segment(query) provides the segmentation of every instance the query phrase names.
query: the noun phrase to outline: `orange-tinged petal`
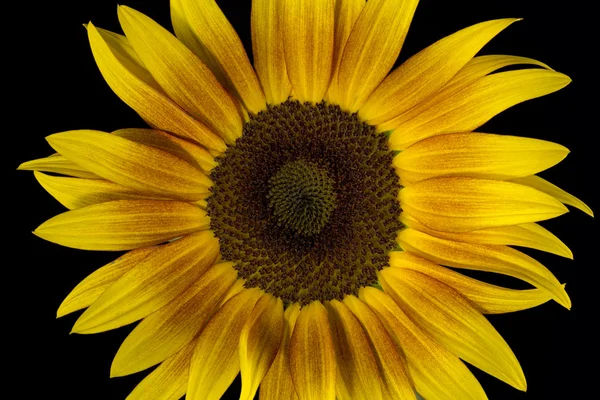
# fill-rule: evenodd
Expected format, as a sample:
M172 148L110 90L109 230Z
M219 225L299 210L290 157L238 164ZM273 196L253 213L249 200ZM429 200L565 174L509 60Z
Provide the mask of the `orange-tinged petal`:
M532 258L518 251L506 246L492 245L484 245L458 242L437 238L415 230L408 228L400 232L398 236L398 242L402 248L433 262L451 267L478 270L503 274L525 281L538 288L546 290L560 304L567 308L571 306L570 300L562 285L547 268Z
M378 131L394 130L390 137L390 147L395 150L401 150L425 138L445 133L473 131L501 112L519 103L555 92L567 86L571 81L569 77L560 73L543 69L526 69L522 70L503 72L490 75L476 81L452 95L444 98L427 107L419 108L422 112L415 116L408 116L402 115L377 126Z
M197 231L208 229L210 222L206 212L199 207L189 203L173 201L137 200L119 200L86 206L57 215L40 225L33 233L44 239L64 246L87 250L104 250L113 251L128 250L140 247L155 245L180 236Z
M251 65L242 43L234 29L220 9L215 0L179 0L184 14L191 30L197 39L210 53L227 76L246 109L252 113L257 113L265 108L265 97L257 77Z
M244 290L227 301L215 315L200 335L197 342L191 362L188 387L186 398L190 400L219 400L240 370L239 355L239 341L242 330L256 302L262 293L255 288Z
M531 248L547 252L571 259L573 259L573 253L561 240L546 229L535 223L530 223L477 230L466 232L448 232L438 231L428 228L422 224L405 212L400 215L400 221L406 226L439 238L460 242L474 243L479 244L504 245L519 246Z
M330 0L285 0L282 18L286 66L289 78L293 87L295 97L302 102L308 102L317 103L323 99L330 84L333 65L334 37L334 2Z
M267 103L277 105L287 100L290 95L292 87L288 77L285 59L283 36L283 22L281 16L283 12L284 2L277 0L253 0L251 14L252 45L254 57L254 62L257 74L262 84L266 98Z
M511 180L514 182L534 188L555 198L559 201L563 203L574 207L593 217L594 214L590 207L585 204L584 202L555 185L540 177L536 176L529 176Z
M19 165L18 170L27 170L49 172L74 177L89 179L102 179L100 177L61 155L55 154L45 158L28 161Z
M165 306L142 320L123 342L116 355L111 366L111 377L129 375L146 369L167 359L189 344L202 329L216 310L220 300L236 280L237 274L231 263L222 263L212 267L198 279L183 293Z
M463 177L432 178L407 186L400 191L399 197L402 208L414 218L430 229L449 232L462 232L539 221L556 217L568 212L567 208L554 198L537 190L511 182Z
M120 200L137 200L142 199L165 200L165 197L151 196L142 194L137 191L112 182L100 179L87 179L46 175L35 170L34 175L40 185L50 194L63 205L70 210L104 202Z
M88 276L76 286L62 302L57 312L57 318L87 307L97 300L104 291L111 285L136 266L152 252L157 248L154 247L145 247L128 252L116 260L98 269Z
M481 48L502 31L517 20L508 18L479 23L461 30L438 41L410 58L388 76L375 91L360 111L359 115L371 124L376 125L389 120L412 108L439 90L478 53Z
M354 25L345 45L340 65L338 79L339 85L343 92L342 100L339 105L352 112L358 111L392 68L400 52L407 34L419 0L369 0Z
M103 132L87 130L78 130L59 133L51 135L46 138L53 148L73 161L103 178L114 182L126 187L137 190L144 194L195 201L203 198L211 184L210 179L202 172L182 159L162 150L134 142L118 136Z
M239 344L240 369L242 384L240 400L252 400L261 382L267 373L277 354L281 343L284 329L284 313L282 300L274 297L266 292L256 303L241 332Z
M480 313L493 314L513 312L535 307L552 299L552 297L547 291L540 289L517 290L509 289L489 284L463 275L406 251L390 252L389 266L394 267L415 270L451 287L468 300Z
M191 139L211 149L222 152L227 148L222 139L203 124L195 119L170 100L146 70L141 68L126 52L114 47L105 39L93 24L88 23L88 35L92 51L101 73L113 91L127 104L131 107L145 120L155 128L173 133L179 136Z
M557 164L565 158L570 150L556 143L535 139L504 135L499 135L483 133L456 133L435 136L418 142L409 147L394 158L394 165L397 170L404 185L436 177L455 176L503 180L531 175L549 168Z
M170 153L184 160L190 164L202 170L208 174L217 164L212 155L204 148L187 140L182 139L163 131L151 129L142 129L130 128L128 129L122 129L112 132L112 134L140 144L150 146Z
M289 354L289 349L290 339L298 316L300 312L300 307L298 303L294 303L285 310L284 332L281 343L277 354L269 370L260 385L260 393L259 398L262 400L299 400L297 396L290 373Z
M516 388L525 391L526 387L525 377L518 361L509 346L483 315L455 290L449 286L429 276L413 270L398 268L386 268L380 272L381 282L385 292L389 294L404 312L408 314L424 331L440 344L464 360Z
M343 301L359 320L368 335L378 361L378 365L383 383L382 390L384 399L399 399L414 400L415 396L413 386L406 370L406 361L381 322L374 312L364 303L353 296L346 296Z
M407 359L409 372L414 382L416 391L429 400L453 400L457 399L474 400L486 400L487 398L480 384L459 358L432 340L427 334L420 330L389 296L382 291L371 287L360 289L359 296L377 315L388 331L390 335L401 347Z
M377 365L377 361L366 333L358 320L344 303L334 300L326 304L335 350L337 368L336 389L336 395L339 400L383 399L381 387L382 383Z
M174 36L151 19L138 11L121 5L118 9L119 20L127 37L141 59L154 78L168 95L183 109L216 132L228 142L233 143L241 134L242 120L234 101L220 84L209 69L182 43Z
M209 232L199 232L162 246L151 253L134 268L109 287L80 317L73 328L74 333L88 334L101 332L117 328L136 321L147 316L163 307L179 296L213 264L218 254L218 240Z
M346 43L351 32L366 3L366 0L339 0L335 2L335 36L333 62L333 74L329 88L325 98L329 103L338 104L343 98L344 89L340 89L338 81L339 70Z
M293 331L290 343L290 370L292 378L299 400L336 400L336 367L335 352L326 309L319 301L314 301L308 305L304 306L300 312Z

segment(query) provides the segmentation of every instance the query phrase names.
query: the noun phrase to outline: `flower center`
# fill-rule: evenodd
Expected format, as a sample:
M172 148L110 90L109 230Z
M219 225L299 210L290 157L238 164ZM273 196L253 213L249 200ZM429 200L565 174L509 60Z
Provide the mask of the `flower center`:
M393 153L387 149L387 138L356 116L324 102L315 105L291 100L251 116L244 126L242 136L217 159L217 165L211 172L212 194L207 200L207 211L211 219L211 228L219 239L222 259L233 262L239 277L245 280L246 287L258 287L289 303L296 302L307 304L314 300L342 299L345 295L356 294L359 288L377 283L377 271L388 265L388 252L395 248L397 232L403 227L399 221L400 207L397 198L400 187L397 176L392 166Z
M302 236L312 236L322 231L336 206L336 194L334 190L334 181L325 169L321 168L313 162L302 160L296 160L283 165L280 169L269 181L269 191L267 196L273 217L277 220L278 225L292 230Z

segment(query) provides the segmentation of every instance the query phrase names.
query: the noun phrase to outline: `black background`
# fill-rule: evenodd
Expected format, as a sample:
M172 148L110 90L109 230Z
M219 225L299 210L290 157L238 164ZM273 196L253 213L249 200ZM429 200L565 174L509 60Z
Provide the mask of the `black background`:
M14 256L5 260L4 295L8 295L4 309L3 331L14 337L3 343L14 360L4 365L10 369L11 383L17 387L16 398L103 399L123 399L146 373L110 380L108 376L112 357L132 327L92 336L68 335L79 313L56 320L55 313L61 301L78 282L94 270L115 258L115 253L88 252L64 248L36 238L30 232L42 222L65 209L40 188L30 172L12 172L20 162L49 155L51 150L43 138L54 132L84 128L108 131L125 127L144 127L143 121L115 96L103 80L94 63L82 24L91 20L98 26L120 32L114 0L63 0L59 2L12 2L15 9L4 14L4 48L11 55L4 60L3 98L10 106L3 111L8 146L3 151L9 155L10 193L4 192L5 222L11 223L8 252ZM536 58L569 75L574 83L558 93L520 105L498 116L479 131L518 135L556 141L573 151L564 162L542 175L575 194L597 211L597 149L594 142L597 132L597 79L593 71L598 38L588 2L529 1L508 0L464 1L421 0L399 62L442 37L477 22L502 17L523 17L524 21L514 24L486 47L481 54L511 54ZM522 364L529 386L528 393L522 393L479 371L473 370L491 399L534 399L587 398L597 384L595 354L597 350L595 320L597 258L593 257L597 240L595 221L577 210L543 224L561 237L575 254L575 261L531 251L565 283L573 301L573 309L568 311L553 303L518 313L489 317L512 348ZM218 1L250 51L250 1ZM121 3L138 9L171 29L168 0L125 0ZM240 383L237 379L225 398L237 398Z

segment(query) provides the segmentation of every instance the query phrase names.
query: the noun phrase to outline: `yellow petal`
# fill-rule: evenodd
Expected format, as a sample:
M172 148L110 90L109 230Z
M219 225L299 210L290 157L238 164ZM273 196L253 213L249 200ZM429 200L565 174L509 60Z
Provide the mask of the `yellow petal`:
M261 294L256 288L244 290L226 302L211 320L198 338L191 363L188 387L186 399L191 400L219 400L240 370L239 355L239 341L241 332L254 306Z
M277 354L269 370L260 385L260 400L299 400L297 396L290 373L289 354L289 348L290 340L295 324L297 318L300 312L300 307L298 303L294 303L286 309L284 314L285 320L283 337Z
M217 164L212 155L205 149L189 141L181 139L170 134L162 131L151 129L137 129L122 129L112 132L112 134L140 144L150 146L170 153L184 160L190 164L202 170L208 174Z
M566 148L556 143L535 139L504 135L499 135L483 133L456 133L435 136L415 143L399 154L394 159L394 164L404 185L432 178L446 176L461 176L479 178L503 180L531 175L549 168L563 160L570 151Z
M77 285L62 302L57 312L57 318L87 307L97 300L100 296L107 288L137 265L153 251L157 248L153 247L145 247L128 252L116 260L96 270Z
M352 296L346 296L343 301L350 309L358 319L367 333L376 355L378 359L378 364L383 382L382 390L384 399L399 399L414 400L415 396L411 381L406 371L406 361L390 337L381 321L369 307L356 297Z
M290 371L299 400L336 400L336 367L335 352L326 309L319 301L315 301L303 307L296 322L290 343Z
M374 355L368 338L361 324L344 303L334 300L326 304L334 344L337 368L336 389L337 400L352 400L383 399L381 387L382 383L377 365L377 360Z
M526 381L519 363L509 346L483 315L455 290L441 282L417 271L399 268L386 268L380 273L383 290L390 295L403 311L407 313L424 331L440 344L464 360L501 380L522 391L526 391Z
M78 165L72 161L61 155L56 154L45 158L33 160L23 163L18 168L18 170L27 170L48 172L75 177L89 179L101 179L100 177L93 173Z
M446 232L433 230L428 228L413 218L404 211L400 217L400 221L406 226L439 238L460 242L474 243L479 244L504 245L520 246L540 250L571 259L573 259L573 255L571 251L561 240L546 229L535 223L530 223L478 230L466 232Z
M282 300L267 293L262 295L257 302L241 332L239 343L240 371L242 382L240 400L253 400L261 382L267 373L277 354L281 343L284 327L284 314Z
M189 372L189 365L195 343L192 343L162 363L153 371L141 381L129 395L125 400L179 400L186 394Z
M574 207L593 217L595 215L589 206L588 206L582 201L553 184L538 176L529 176L511 180L514 181L513 182L528 186L538 190L551 196L563 203Z
M233 85L221 67L216 59L210 51L200 40L196 35L183 9L183 5L182 0L170 0L171 19L174 31L178 39L188 47L211 71L223 86L230 92L234 92L235 90Z
M501 112L519 103L555 92L568 85L571 81L569 77L557 72L540 69L526 69L524 70L502 72L490 75L476 81L451 96L444 98L425 108L419 108L420 114L408 119L403 115L377 126L378 131L394 130L390 137L390 147L396 150L401 150L425 138L445 133L473 131Z
M342 91L340 106L345 109L356 113L386 76L393 66L400 52L419 0L368 0L365 6L353 27L345 46L340 66L338 78L339 85Z
M35 171L34 175L42 187L63 205L69 209L75 209L94 204L118 200L129 200L148 199L161 200L161 198L141 194L135 190L117 184L109 181L98 179L88 179L65 177L60 177L48 175Z
M47 140L53 148L75 162L103 178L148 195L163 197L169 197L192 201L202 199L209 189L211 181L205 174L182 159L162 150L125 139L105 132L86 130L59 133L48 136Z
M214 262L219 253L218 240L209 232L200 232L185 237L164 245L154 251L145 258L134 268L109 287L79 318L72 329L74 333L90 334L114 329L136 321L147 316L163 307L178 297L190 287Z
M338 105L345 96L344 89L340 90L338 80L339 70L346 43L349 37L355 23L362 11L366 3L366 0L337 0L335 3L335 36L333 62L333 73L331 82L325 99L330 103Z
M518 290L509 289L489 284L463 275L452 270L426 260L409 252L403 251L390 252L389 266L394 267L415 270L451 287L471 302L471 303L479 312L489 314L507 313L532 308L551 300L551 296L547 291L538 289Z
M179 0L191 30L198 40L212 55L232 83L238 96L248 111L256 114L265 108L265 99L262 89L245 51L242 43L237 34L214 0Z
M413 229L407 228L400 232L398 236L398 242L402 248L433 262L451 267L470 269L498 273L514 277L529 283L538 288L543 289L550 293L555 301L567 308L571 306L570 300L561 284L547 268L532 258L518 251L506 246L473 244L457 242L436 238Z
M458 177L449 177L426 180L407 186L400 191L399 197L402 208L414 218L430 229L449 232L462 232L544 220L556 217L568 212L567 208L554 198L539 191L526 186L504 181Z
M241 134L242 120L234 101L220 84L209 69L182 43L165 29L144 14L125 6L119 6L118 12L121 25L128 39L154 78L168 95L183 109L216 132L228 142L233 143Z
M412 108L439 90L480 51L482 47L503 30L517 20L508 18L479 23L459 31L442 39L413 56L405 62L388 76L375 91L358 114L371 124L376 125L389 120Z
M129 375L146 369L165 360L179 351L192 341L195 336L201 331L215 311L221 298L235 282L237 275L231 263L222 263L212 267L198 279L183 293L167 305L142 320L123 342L116 355L111 366L111 377Z
M334 36L334 2L330 0L286 0L284 4L282 19L286 66L289 78L293 87L296 98L302 102L308 102L317 103L323 99L329 86L331 79L333 64Z
M170 201L136 200L119 200L83 207L60 214L50 219L38 227L33 233L46 240L68 247L89 250L104 250L113 251L126 250L158 244L177 237L200 230L209 229L209 219L205 211L198 207L189 203Z
M292 87L288 77L285 61L284 44L283 39L284 31L281 16L283 12L284 2L277 0L253 0L251 14L252 45L254 57L254 64L265 94L267 103L277 105L287 100L291 92Z
M128 57L127 53L113 47L99 32L91 22L88 25L88 35L93 55L104 78L113 91L127 104L131 107L145 120L155 128L173 133L179 136L191 139L211 149L223 152L227 148L222 139L208 128L188 114L165 95L162 90L146 70L139 68L135 61Z
M408 368L418 393L428 400L486 400L487 398L480 384L460 359L431 339L412 322L387 294L380 290L370 287L360 289L359 297L375 312L397 344L400 344L408 362Z

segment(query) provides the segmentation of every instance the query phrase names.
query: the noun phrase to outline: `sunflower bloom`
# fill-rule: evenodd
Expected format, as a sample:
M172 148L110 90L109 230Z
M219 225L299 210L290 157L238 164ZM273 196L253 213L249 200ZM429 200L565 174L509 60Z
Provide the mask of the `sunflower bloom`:
M476 54L517 19L499 19L472 25L432 44L392 71L419 1L410 0L253 0L251 19L254 67L250 62L240 40L214 0L170 0L174 35L143 14L123 5L117 11L125 36L87 24L90 46L100 72L113 91L148 123L149 129L122 129L111 133L89 130L61 132L46 137L56 154L22 164L54 198L70 210L43 222L33 233L46 240L77 249L127 252L83 280L60 305L58 317L86 308L74 325L74 334L99 333L140 321L116 352L110 376L126 376L158 365L131 393L127 399L220 399L238 373L242 377L241 399L281 400L416 399L416 392L428 400L487 399L486 394L463 360L521 391L527 383L517 357L484 315L519 311L553 300L568 309L572 305L563 285L544 265L512 247L532 248L572 259L572 252L558 238L537 223L567 213L566 204L594 215L583 202L536 175L560 162L569 152L564 146L541 140L475 131L500 112L519 103L561 90L571 79L539 61L523 57ZM514 290L479 281L446 267L492 272L515 277L532 285L530 289Z

